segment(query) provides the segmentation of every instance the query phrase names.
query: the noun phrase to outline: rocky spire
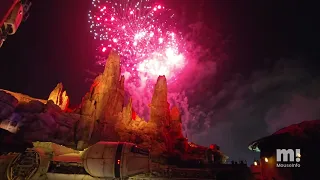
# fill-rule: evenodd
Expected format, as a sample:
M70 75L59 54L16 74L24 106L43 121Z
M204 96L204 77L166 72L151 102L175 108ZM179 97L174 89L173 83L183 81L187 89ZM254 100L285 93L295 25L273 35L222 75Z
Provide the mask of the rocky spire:
M102 121L106 120L106 116L116 115L118 113L122 111L124 94L124 77L120 77L120 57L117 53L112 51L109 56L106 63L105 67L104 72L95 79L93 84L89 93L84 97L81 109L83 111L87 111L88 106L92 106L90 111L93 113L94 119L98 119Z
M170 117L169 104L167 101L167 84L165 76L159 76L157 80L157 82L154 89L154 93L152 98L151 107L151 113L150 122L156 123L159 126L165 126L169 125Z
M126 105L123 109L122 115L123 114L122 120L124 124L128 125L131 121L132 119L132 115L133 111L132 106L132 98L130 98L128 103L127 106Z
M104 71L102 75L103 76L103 80L102 84L104 85L106 89L115 88L117 88L119 84L121 70L120 65L120 57L115 51L111 51L107 60L106 63Z
M112 51L110 53L105 66L104 72L95 79L93 84L90 90L85 96L82 101L80 112L86 122L86 127L90 127L90 130L84 134L84 140L91 139L93 138L97 140L111 140L104 137L105 131L109 131L107 126L111 126L115 123L118 118L119 113L123 110L124 96L124 76L120 77L120 56L116 52ZM91 122L88 122L88 116L91 117ZM98 123L96 126L93 124Z
M170 131L171 137L174 137L171 139L183 138L182 127L181 115L179 109L177 107L173 107L170 112Z
M59 106L63 111L67 110L69 103L69 97L67 95L66 91L63 91L63 85L62 83L58 83L56 87L54 89L50 94L48 100L52 100L54 103L55 104Z

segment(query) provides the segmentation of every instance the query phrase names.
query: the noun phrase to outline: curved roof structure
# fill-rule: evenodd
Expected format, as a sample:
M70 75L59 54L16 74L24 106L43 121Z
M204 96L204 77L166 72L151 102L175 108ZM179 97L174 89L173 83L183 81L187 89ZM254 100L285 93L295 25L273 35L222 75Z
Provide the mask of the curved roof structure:
M249 144L248 148L252 151L259 152L261 151L261 147L265 144L277 144L282 142L289 137L297 139L317 138L319 138L320 140L320 120L312 120L310 121L304 121L300 123L291 125L287 127L281 129L277 131L273 134L269 136L259 139Z

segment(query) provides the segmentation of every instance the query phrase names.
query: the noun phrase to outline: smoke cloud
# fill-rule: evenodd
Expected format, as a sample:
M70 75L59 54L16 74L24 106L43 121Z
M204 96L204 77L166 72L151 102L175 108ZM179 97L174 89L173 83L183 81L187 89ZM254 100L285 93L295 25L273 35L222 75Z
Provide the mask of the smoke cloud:
M217 74L217 70L222 56L227 57L223 54L218 56L211 56L208 49L193 44L189 46L194 50L188 56L188 66L175 82L170 82L168 86L168 100L171 106L177 106L180 110L182 115L183 129L184 133L191 141L204 146L208 146L212 143L218 144L222 149L231 159L240 158L250 161L253 155L258 155L248 150L248 144L253 141L262 137L269 135L282 128L295 123L320 118L320 77L315 77L308 73L308 69L304 67L301 60L281 59L276 62L272 69L261 70L253 72L250 77L244 77L236 73L231 80L223 84L222 88L217 90L213 85L213 79ZM129 92L128 97L132 97L134 109L138 114L146 120L149 120L149 105L151 101L153 89L143 87L139 87L134 84L126 83L126 90Z
M225 83L222 89L215 93L211 91L203 92L198 92L198 97L194 96L188 97L183 94L176 95L176 97L183 96L172 101L182 101L184 103L178 103L184 114L183 119L183 123L185 132L191 141L207 146L212 143L219 144L224 152L232 159L239 158L250 160L253 154L249 151L247 147L249 143L264 136L269 135L282 128L292 124L301 122L305 120L311 120L320 118L319 108L320 106L320 78L311 76L303 65L297 61L282 59L277 62L271 71L267 70L253 72L249 78L245 78L240 75L236 75L231 81ZM200 101L192 100L195 102L202 102L198 104L187 104L191 98L200 99ZM197 84L202 83L200 79L195 78L190 84ZM196 74L201 74L205 69L199 70Z

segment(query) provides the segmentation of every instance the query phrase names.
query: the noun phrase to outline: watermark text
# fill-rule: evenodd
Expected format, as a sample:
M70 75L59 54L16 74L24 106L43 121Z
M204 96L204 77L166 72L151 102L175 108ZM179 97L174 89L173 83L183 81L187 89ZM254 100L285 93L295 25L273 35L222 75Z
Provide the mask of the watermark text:
M276 167L300 167L301 153L300 149L277 149L276 152L276 160L277 162Z

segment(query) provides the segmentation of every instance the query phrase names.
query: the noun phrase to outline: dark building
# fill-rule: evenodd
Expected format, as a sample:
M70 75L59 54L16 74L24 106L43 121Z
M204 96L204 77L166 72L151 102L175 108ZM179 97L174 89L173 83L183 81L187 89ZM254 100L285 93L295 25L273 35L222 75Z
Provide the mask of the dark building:
M301 123L292 125L282 129L269 136L260 139L253 142L249 145L249 149L256 152L260 152L260 160L254 163L255 169L260 168L260 175L256 175L256 179L271 180L306 180L319 179L318 165L320 161L320 120L314 120L312 121L305 121Z

